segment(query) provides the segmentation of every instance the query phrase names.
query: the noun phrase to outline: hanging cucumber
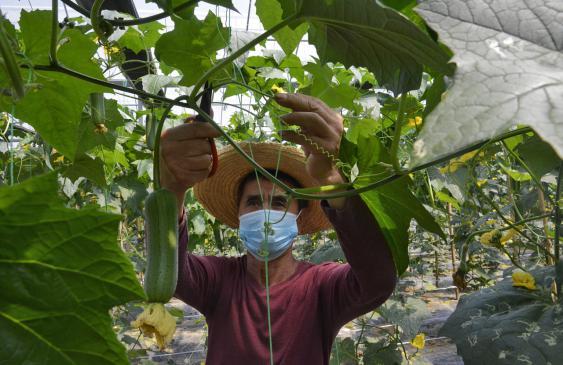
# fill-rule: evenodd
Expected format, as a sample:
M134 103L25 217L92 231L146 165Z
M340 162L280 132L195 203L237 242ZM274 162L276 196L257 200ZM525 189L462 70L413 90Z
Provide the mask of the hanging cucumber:
M1 62L12 83L14 91L14 99L18 100L24 97L25 92L24 85L14 53L10 45L10 42L7 36L7 32L5 31L3 26L0 21L0 55L2 59Z
M154 109L151 109L151 113L146 116L146 125L145 134L147 145L147 146L150 150L154 150L155 145L155 141L158 124L158 119L155 114Z
M100 134L106 134L108 130L105 124L105 101L103 93L92 93L89 95L90 113L90 120L94 123L95 127L94 132Z
M146 254L147 260L144 281L144 288L149 302L158 302L165 303L169 301L174 294L177 282L178 270L178 216L177 199L174 193L166 189L159 189L149 194L145 201L145 220Z

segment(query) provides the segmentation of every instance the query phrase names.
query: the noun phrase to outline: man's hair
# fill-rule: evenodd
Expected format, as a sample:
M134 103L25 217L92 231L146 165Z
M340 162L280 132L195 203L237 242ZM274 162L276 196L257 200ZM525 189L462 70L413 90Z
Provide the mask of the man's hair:
M243 191L246 184L251 181L256 180L257 177L262 180L268 180L263 176L255 171L251 171L241 179L241 181L238 187L237 198L237 203L239 204L242 197ZM285 181L289 185L294 188L302 188L302 185L294 178L288 174L281 171L277 171L273 169L266 169L269 173L275 176L280 180ZM297 199L298 207L298 211L300 211L308 206L308 200Z

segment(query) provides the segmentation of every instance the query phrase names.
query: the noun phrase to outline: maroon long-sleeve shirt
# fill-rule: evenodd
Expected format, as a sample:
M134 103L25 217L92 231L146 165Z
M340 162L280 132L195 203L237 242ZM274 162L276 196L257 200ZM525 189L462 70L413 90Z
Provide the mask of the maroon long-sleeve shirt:
M317 265L307 262L300 262L296 271L288 280L270 286L270 305L274 364L328 364L332 344L340 328L349 321L381 305L392 293L396 280L396 272L390 251L378 226L366 205L359 197L348 198L343 209L332 209L326 202L322 202L323 210L335 228L348 264L328 263ZM270 364L266 299L266 291L247 271L245 256L234 258L194 255L187 252L188 235L185 214L180 223L179 256L179 276L175 296L198 310L205 316L208 326L208 345L207 364L245 364Z

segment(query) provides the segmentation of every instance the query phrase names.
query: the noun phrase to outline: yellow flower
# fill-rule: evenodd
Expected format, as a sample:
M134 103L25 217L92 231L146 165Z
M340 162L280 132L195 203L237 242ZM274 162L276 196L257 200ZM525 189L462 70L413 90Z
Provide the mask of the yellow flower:
M421 350L424 348L425 344L425 334L423 333L419 333L411 340L411 344L416 348L420 350Z
M461 156L450 161L449 165L446 166L439 169L441 173L445 174L446 173L451 173L455 172L458 168L464 165L469 160L473 158L477 154L478 150L476 150L467 153ZM482 151L479 155L479 156L483 156L483 152Z
M97 134L102 134L102 135L107 133L108 131L108 129L105 124L101 123L95 125L94 132Z
M120 50L119 48L115 46L111 46L107 45L108 46L104 46L104 54L105 52L106 56L110 56L114 54L116 54L120 52Z
M419 116L414 117L416 118L409 118L408 123L407 125L410 127L416 127L422 125L423 119Z
M64 161L64 156L62 155L60 156L58 156L54 161L55 164L63 163Z
M481 234L480 239L481 244L491 246L495 246L499 243L502 236L501 231L500 233L497 229L493 229L493 230Z
M485 223L485 224L489 225L493 225L497 222L496 221L495 219L488 219Z
M514 228L512 228L506 232L501 238L500 240L501 244L504 244L511 239L514 235L518 233Z
M477 186L480 187L487 183L487 180L485 179L481 179L483 180L478 180L477 182Z
M512 279L514 288L515 287L522 287L526 288L530 290L536 290L535 281L534 277L530 274L519 269L516 269L512 274Z
M158 345L161 351L170 343L174 334L176 327L176 322L174 318L166 309L163 303L149 303L143 312L139 315L135 321L131 322L132 326L140 329L145 336L150 337L154 334Z
M271 91L275 94L280 93L286 93L286 92L283 88L276 85L274 85L271 87Z

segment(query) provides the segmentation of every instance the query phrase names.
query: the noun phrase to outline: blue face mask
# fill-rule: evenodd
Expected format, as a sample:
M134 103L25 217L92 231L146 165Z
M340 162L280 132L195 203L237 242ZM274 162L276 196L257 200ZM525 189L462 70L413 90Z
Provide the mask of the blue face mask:
M240 216L239 234L247 250L259 261L271 261L281 256L291 245L298 233L298 229L296 221L298 216L289 212L273 210L258 210Z

